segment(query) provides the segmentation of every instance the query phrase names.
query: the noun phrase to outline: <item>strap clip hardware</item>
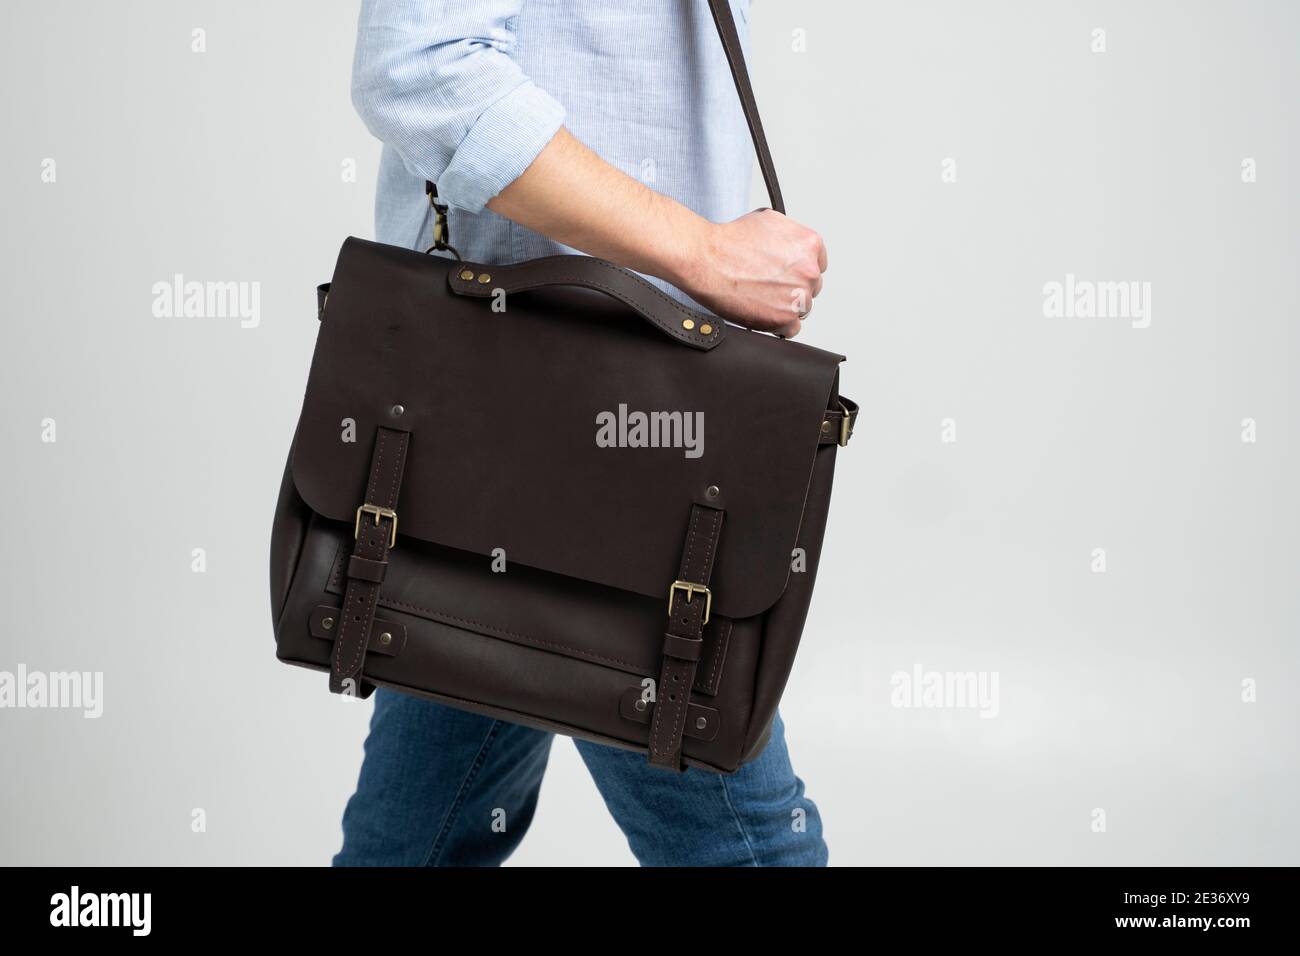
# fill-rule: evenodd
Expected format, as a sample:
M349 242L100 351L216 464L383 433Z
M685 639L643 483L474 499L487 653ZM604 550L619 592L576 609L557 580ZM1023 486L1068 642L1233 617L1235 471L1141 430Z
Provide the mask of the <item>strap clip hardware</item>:
M839 403L842 413L842 417L840 423L839 446L843 447L847 446L851 432L851 416L849 408L841 400Z
M680 591L684 593L689 604L694 594L703 594L705 598L705 608L703 616L702 625L708 623L711 610L711 590L705 585L682 580L676 580L671 584L668 596L668 611L671 616L673 599L676 592Z
M354 538L359 538L362 514L371 514L374 518L374 525L379 526L381 518L392 518L392 524L389 537L389 549L394 548L396 543L397 525L398 514L392 509L381 507L370 503L366 503L358 507L356 514L356 519L354 527Z
M448 213L448 204L438 202L438 197L436 185L426 180L426 192L428 196L430 205L435 217L433 229L433 245L425 250L426 254L435 251L451 251L458 261L462 258L457 249L450 244Z

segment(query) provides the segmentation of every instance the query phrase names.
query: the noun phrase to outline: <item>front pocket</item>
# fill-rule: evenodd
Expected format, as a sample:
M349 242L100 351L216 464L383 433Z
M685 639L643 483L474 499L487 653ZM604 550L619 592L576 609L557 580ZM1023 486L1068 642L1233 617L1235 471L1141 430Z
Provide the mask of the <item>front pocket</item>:
M666 615L667 585L664 602L508 562L504 571L493 572L491 558L404 538L389 555L389 567L377 602L381 607L487 636L594 663L641 677L659 677ZM704 646L693 690L709 696L717 694L733 635L739 632L733 620L716 614L703 631ZM341 538L325 590L338 596L344 593L344 570L350 551L350 539Z

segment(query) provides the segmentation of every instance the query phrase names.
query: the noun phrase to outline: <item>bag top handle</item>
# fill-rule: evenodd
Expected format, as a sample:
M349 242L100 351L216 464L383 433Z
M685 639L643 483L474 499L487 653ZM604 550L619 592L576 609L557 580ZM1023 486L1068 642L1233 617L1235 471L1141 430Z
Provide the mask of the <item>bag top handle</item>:
M688 308L637 274L604 260L582 255L558 255L526 260L517 264L489 266L460 260L447 274L448 286L454 294L478 298L488 298L503 290L507 294L557 286L576 286L598 291L622 303L670 338L697 350L710 351L722 341L726 333L726 324L714 316Z
M772 209L783 214L785 210L782 193L755 99L729 0L708 0L709 8L726 56L735 86L746 120L768 194ZM446 219L447 206L437 202L437 192L435 184L426 180L426 192L437 215L433 249L452 249L446 243L447 232Z

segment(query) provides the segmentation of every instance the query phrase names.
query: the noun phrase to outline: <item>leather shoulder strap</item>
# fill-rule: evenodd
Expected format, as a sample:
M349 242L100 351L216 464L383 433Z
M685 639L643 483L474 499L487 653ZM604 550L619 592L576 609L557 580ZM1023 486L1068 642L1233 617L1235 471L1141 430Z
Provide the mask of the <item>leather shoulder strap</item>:
M771 154L767 142L745 62L739 38L728 0L709 0L709 7L724 49L750 132L772 208L778 212L785 213L783 198Z
M728 0L708 0L710 11L725 53L751 136L772 209L784 214L785 210L782 194L750 81L738 33ZM439 213L435 233L435 248L446 248L446 206L438 203L436 185L426 181L426 192L434 209Z

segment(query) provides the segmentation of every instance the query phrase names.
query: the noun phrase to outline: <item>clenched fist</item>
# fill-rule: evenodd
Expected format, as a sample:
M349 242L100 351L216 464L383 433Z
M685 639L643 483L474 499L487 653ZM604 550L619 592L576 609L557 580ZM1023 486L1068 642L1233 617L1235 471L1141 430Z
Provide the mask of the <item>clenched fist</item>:
M706 223L682 267L683 271L676 284L702 304L724 318L754 329L791 337L798 334L815 298L821 290L828 257L820 234L773 210L761 209L724 224Z

